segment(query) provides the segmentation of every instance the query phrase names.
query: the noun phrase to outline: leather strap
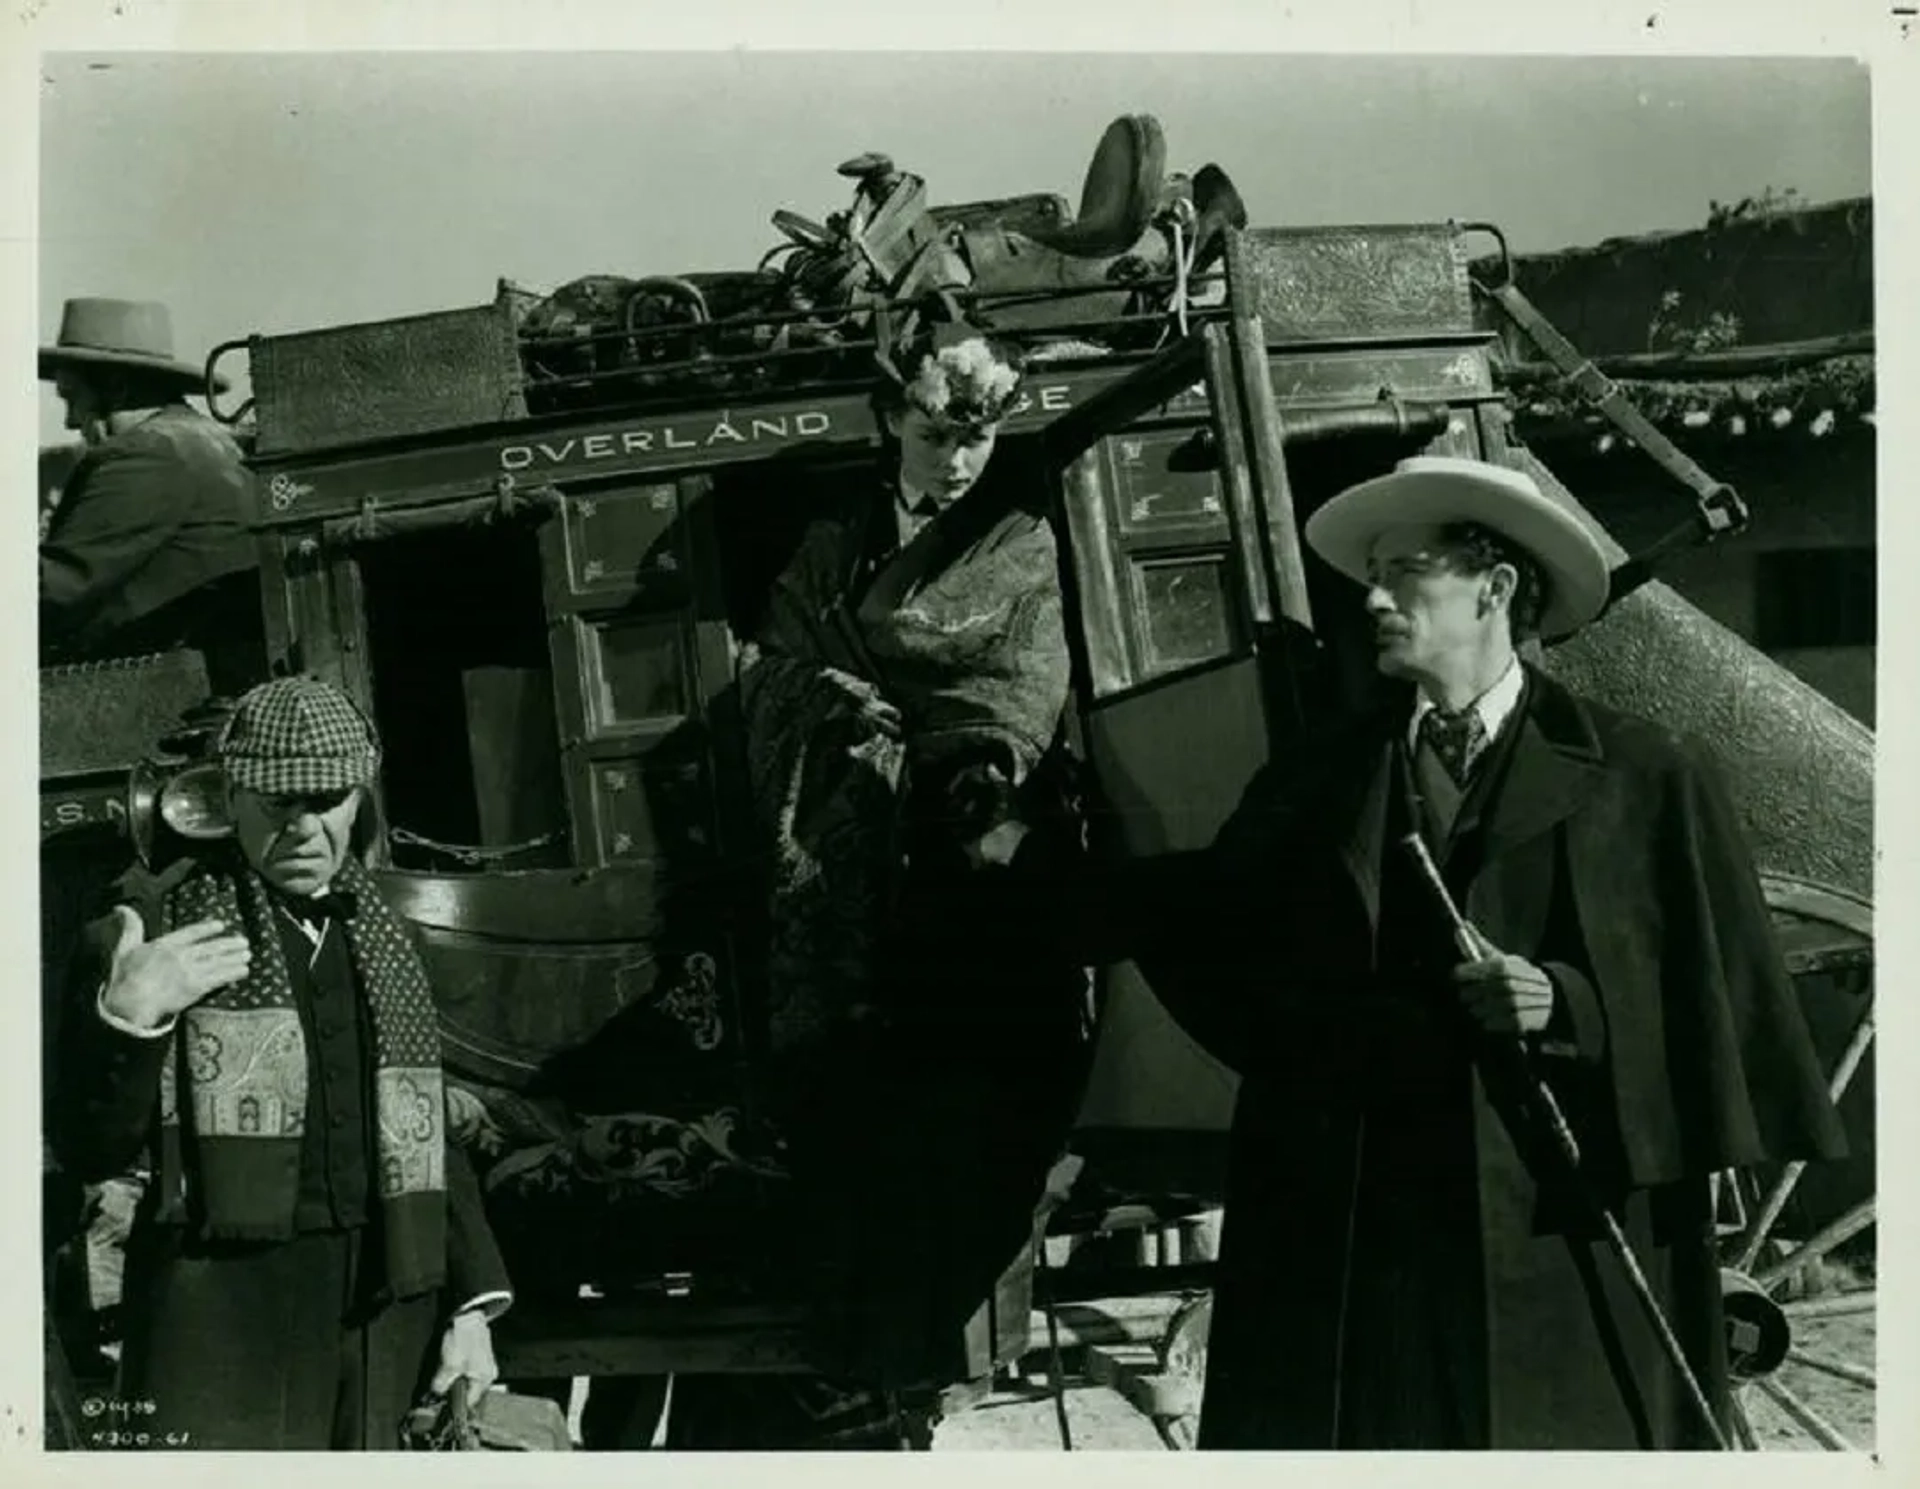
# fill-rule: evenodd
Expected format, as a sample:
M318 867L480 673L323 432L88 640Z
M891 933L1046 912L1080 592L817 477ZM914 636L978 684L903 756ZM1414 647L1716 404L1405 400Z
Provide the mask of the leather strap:
M1646 566L1652 559L1684 543L1708 541L1740 531L1749 522L1748 508L1732 487L1711 476L1664 435L1628 400L1621 388L1554 328L1511 280L1496 286L1475 285L1494 300L1558 369L1575 390L1668 473L1696 494L1695 518L1661 538L1631 561L1637 566Z

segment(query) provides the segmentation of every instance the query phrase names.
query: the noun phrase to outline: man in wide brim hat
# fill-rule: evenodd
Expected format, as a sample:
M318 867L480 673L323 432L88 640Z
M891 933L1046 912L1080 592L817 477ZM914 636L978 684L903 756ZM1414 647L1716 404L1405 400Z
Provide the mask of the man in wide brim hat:
M202 392L208 387L207 369L176 358L169 308L158 302L99 297L70 298L63 307L62 324L55 344L39 349L39 379L54 381L62 370L116 370L149 376L160 382L183 385L183 391ZM215 373L211 384L214 391L226 391L226 378Z
M1304 531L1309 545L1336 570L1363 585L1369 584L1374 543L1385 529L1413 524L1441 528L1467 523L1501 535L1537 564L1543 591L1536 627L1543 640L1567 637L1600 615L1609 593L1609 564L1597 539L1578 517L1547 494L1525 472L1505 466L1455 457L1421 456L1404 459L1393 471L1351 487L1330 500L1309 518Z
M39 376L54 383L66 406L66 424L87 447L62 489L40 545L40 634L44 661L87 661L194 646L206 654L217 691L234 692L265 674L256 549L250 527L257 513L253 484L239 447L223 427L185 401L208 386L202 370L176 357L168 309L155 302L96 297L68 300L57 341L39 350Z
M1089 962L1131 958L1188 1033L1240 1074L1199 1446L1204 1449L1638 1449L1712 1446L1709 1430L1535 1120L1534 1074L1557 1092L1585 1156L1580 1171L1615 1213L1710 1405L1723 1420L1731 1397L1709 1181L1723 1169L1835 1157L1846 1145L1729 795L1701 747L1575 694L1517 653L1527 635L1567 635L1598 616L1608 595L1605 555L1580 518L1501 463L1424 456L1334 496L1304 526L1313 551L1360 585L1390 697L1358 718L1323 723L1255 779L1211 846L1102 871L1018 853L1002 913L1038 948L1066 940ZM1459 938L1409 841L1421 845L1474 933Z

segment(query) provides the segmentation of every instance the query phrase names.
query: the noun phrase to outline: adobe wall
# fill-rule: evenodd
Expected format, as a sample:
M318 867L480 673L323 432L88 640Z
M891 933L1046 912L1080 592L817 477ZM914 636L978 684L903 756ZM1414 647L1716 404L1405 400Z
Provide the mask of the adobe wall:
M1874 433L1860 427L1822 440L1806 436L1752 436L1690 451L1712 474L1732 484L1748 502L1753 521L1743 534L1677 555L1660 569L1659 577L1714 619L1749 640L1756 638L1761 579L1758 559L1766 553L1876 547ZM1684 519L1691 496L1643 455L1617 446L1604 456L1585 446L1559 442L1537 446L1536 452L1629 551L1636 551ZM1865 723L1874 725L1875 645L1830 648L1768 648L1768 654Z
M1662 350L1648 341L1666 294L1678 292L1681 324L1691 326L1716 309L1739 318L1741 346L1789 343L1873 328L1872 201L1864 197L1794 212L1732 220L1722 225L1668 234L1610 239L1596 246L1517 258L1515 275L1522 291L1559 330L1589 356Z
M1873 329L1872 201L1865 197L1796 211L1741 217L1685 232L1608 240L1592 247L1521 257L1514 268L1522 291L1581 352L1594 357L1672 350L1676 341L1653 334L1662 319L1683 332L1703 327L1715 311L1737 318L1739 348L1801 342ZM1731 436L1721 416L1706 430L1663 425L1664 432L1711 473L1733 485L1749 502L1753 522L1743 535L1679 555L1659 575L1700 609L1744 637L1754 640L1763 604L1762 555L1875 547L1875 431L1853 412L1841 415L1823 437L1813 431L1811 406L1787 430L1772 430L1754 418L1746 435ZM1688 494L1647 458L1618 442L1601 454L1593 430L1549 435L1543 428L1533 441L1536 451L1630 551L1636 551L1685 517ZM1767 648L1770 655L1869 725L1874 721L1875 645ZM1503 325L1517 358L1537 362L1540 354Z

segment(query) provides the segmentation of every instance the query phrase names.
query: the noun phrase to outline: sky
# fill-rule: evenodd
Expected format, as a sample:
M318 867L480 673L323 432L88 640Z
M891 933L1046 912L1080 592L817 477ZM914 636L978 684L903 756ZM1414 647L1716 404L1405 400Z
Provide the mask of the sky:
M171 307L178 350L194 361L220 340L486 303L501 276L541 289L590 273L633 275L751 267L779 238L769 216L783 206L818 220L847 202L839 162L872 149L925 178L936 204L1051 190L1076 203L1087 161L1104 126L1119 113L1152 112L1163 125L1171 169L1217 162L1233 177L1259 226L1441 220L1495 220L1518 251L1552 249L1704 223L1710 202L1791 187L1811 202L1868 194L1872 182L1867 68L1844 59L917 53L710 53L47 54L41 64L40 329L51 341L65 297L92 294L161 299ZM41 390L41 437L62 439L58 400Z

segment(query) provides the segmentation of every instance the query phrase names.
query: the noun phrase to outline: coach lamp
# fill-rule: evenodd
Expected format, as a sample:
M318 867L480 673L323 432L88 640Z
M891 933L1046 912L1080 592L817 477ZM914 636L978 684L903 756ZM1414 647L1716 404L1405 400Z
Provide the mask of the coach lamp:
M216 841L230 837L234 829L227 807L223 769L217 761L203 761L182 767L176 762L163 764L144 758L130 772L126 804L129 833L142 864L151 869L155 864L159 830L162 826L179 838L197 842Z

